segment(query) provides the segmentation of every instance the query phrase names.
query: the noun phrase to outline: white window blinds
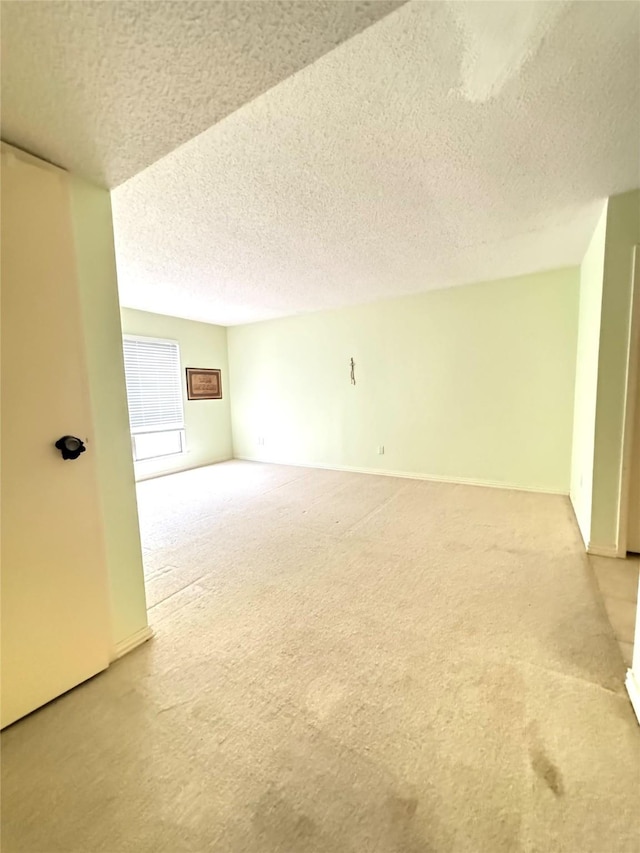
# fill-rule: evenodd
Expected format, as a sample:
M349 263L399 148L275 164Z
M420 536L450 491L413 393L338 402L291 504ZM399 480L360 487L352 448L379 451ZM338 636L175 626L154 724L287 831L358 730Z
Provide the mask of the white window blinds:
M125 336L123 341L126 384L129 409L130 425L132 434L149 432L159 430L180 429L184 427L184 422L179 347L175 341Z

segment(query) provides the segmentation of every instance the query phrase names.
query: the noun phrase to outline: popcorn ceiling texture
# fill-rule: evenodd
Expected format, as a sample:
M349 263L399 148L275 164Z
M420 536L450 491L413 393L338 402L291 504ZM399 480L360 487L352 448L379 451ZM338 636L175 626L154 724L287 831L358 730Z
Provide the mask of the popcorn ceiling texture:
M563 11L563 3L468 3L460 2L453 6L454 15L464 35L465 50L461 71L462 82L461 91L469 100L481 102L497 95L501 86L534 54L541 44L546 32Z
M109 188L119 184L258 95L400 5L396 0L372 2L333 2L326 0L250 2L137 1L51 2L2 2L2 138Z
M639 4L594 3L502 4L480 4L489 14L479 15L476 3L409 3L262 95L118 188L112 195L121 298L127 306L217 323L232 324L364 302L451 285L507 277L580 263L606 196L640 185L640 127Z
M8 140L111 187L139 172L113 192L113 205L121 299L130 307L227 325L363 302L479 280L500 278L580 263L606 196L640 186L640 3L612 2L503 3L467 2L354 3L338 2L96 2L2 3L3 133Z

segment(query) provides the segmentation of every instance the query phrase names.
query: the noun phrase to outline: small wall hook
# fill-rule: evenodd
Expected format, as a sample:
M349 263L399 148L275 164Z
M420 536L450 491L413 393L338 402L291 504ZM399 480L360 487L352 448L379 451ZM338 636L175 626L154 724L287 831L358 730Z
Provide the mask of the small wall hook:
M63 459L68 460L77 459L81 453L85 452L86 448L82 440L74 436L68 435L62 437L55 442L55 446L61 453Z
M355 386L356 385L355 370L355 363L353 357L352 357L350 361L350 372L351 384Z

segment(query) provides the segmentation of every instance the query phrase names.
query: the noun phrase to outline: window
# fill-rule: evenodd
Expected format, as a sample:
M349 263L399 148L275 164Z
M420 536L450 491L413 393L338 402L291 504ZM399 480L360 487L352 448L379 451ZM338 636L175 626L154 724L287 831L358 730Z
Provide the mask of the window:
M125 374L134 460L138 461L181 453L185 451L184 418L179 347L176 341L133 336L125 336L123 341Z

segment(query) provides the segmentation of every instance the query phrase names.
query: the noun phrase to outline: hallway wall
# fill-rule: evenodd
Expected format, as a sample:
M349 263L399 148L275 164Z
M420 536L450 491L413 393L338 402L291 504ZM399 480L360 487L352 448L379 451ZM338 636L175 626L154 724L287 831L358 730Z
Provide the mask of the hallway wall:
M112 658L118 655L136 639L147 635L147 618L142 559L124 377L120 314L114 248L110 193L75 176L70 176L70 188L80 299L90 393L95 433L95 443L109 574L112 617Z

